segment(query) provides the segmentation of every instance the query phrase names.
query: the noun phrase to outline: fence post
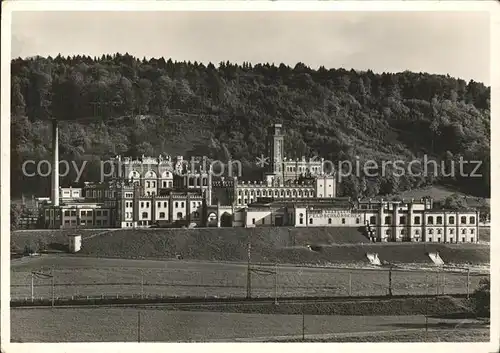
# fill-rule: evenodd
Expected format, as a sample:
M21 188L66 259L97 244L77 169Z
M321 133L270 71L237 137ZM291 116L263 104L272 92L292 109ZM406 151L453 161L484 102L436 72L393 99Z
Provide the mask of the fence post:
M141 339L141 321L140 323L141 318L140 311L138 311L138 322L137 329L138 339L138 343L140 343Z
M439 293L439 269L436 272L436 294L438 297Z
M302 339L304 342L305 338L305 320L304 307L302 304Z
M445 295L445 291L446 279L446 274L447 273L443 272L443 283L442 294Z
M32 271L31 273L31 300L33 303L34 299L34 276Z
M275 269L275 305L279 304L278 303L278 265L276 262Z
M144 295L144 275L142 271L141 273L141 299L143 299Z
M469 285L470 287L469 281L470 271L470 267L468 267L467 270L467 299L469 299Z
M389 269L389 296L392 296L392 263Z
M53 265L51 273L52 279L52 306L54 306L55 289L55 278L54 267Z
M349 296L352 296L352 274L353 273L349 272Z

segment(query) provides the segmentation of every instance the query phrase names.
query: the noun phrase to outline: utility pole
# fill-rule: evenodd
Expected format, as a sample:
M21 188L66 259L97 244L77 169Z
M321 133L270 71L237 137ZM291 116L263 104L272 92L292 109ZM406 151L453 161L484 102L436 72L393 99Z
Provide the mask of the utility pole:
M275 269L275 305L278 305L278 265L276 262Z
M31 301L34 302L34 275L32 271L31 274Z
M425 298L425 337L424 341L427 342L428 326L428 309L429 299L431 298ZM427 287L427 283L428 277L426 273L426 275L426 285ZM426 294L428 294L428 291L426 287Z
M248 251L247 274L247 299L250 299L251 297L251 270L250 266L251 260L251 244L249 240L248 245Z
M470 286L469 282L470 272L470 267L467 267L467 299L469 299L469 284Z
M427 311L426 309L425 318L425 342L427 342L427 332L429 329L429 319L427 315Z

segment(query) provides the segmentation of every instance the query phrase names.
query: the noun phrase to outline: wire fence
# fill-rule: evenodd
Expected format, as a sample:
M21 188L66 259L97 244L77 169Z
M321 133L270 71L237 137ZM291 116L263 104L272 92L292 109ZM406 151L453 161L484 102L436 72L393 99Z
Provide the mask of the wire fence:
M239 265L228 264L223 270L209 267L198 271L192 271L181 267L149 268L144 269L123 267L67 269L41 268L36 271L14 271L11 276L11 299L33 301L41 299L98 298L165 298L169 297L226 298L261 298L375 296L471 294L479 287L482 279L488 278L489 274L481 273L465 270L446 271L442 269L425 270L412 270L395 268L369 269L324 268L261 264Z

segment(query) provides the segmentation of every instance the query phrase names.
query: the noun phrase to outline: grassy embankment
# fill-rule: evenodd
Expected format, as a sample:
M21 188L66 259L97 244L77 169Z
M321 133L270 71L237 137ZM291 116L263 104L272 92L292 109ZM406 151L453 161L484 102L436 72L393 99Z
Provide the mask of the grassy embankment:
M83 235L83 245L79 256L109 257L139 259L147 258L162 259L172 259L180 255L187 260L228 261L243 262L247 261L249 239L252 245L252 262L273 262L296 264L369 263L365 255L369 252L377 253L381 261L391 263L430 263L427 252L439 252L446 264L489 264L489 246L482 244L391 243L370 243L357 228L280 228L257 228L253 229L237 228L170 229L114 230L89 238L89 236L104 231L98 230L14 232L10 238L14 247L21 249L29 242L45 242L49 250L65 251L67 242L67 233L79 233ZM318 245L317 251L310 250L307 245Z

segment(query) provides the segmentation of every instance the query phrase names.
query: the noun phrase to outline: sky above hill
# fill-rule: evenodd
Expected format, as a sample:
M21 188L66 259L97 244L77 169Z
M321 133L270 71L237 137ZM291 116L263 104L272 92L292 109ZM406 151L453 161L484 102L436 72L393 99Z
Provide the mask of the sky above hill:
M12 56L17 57L80 54L94 56L119 52L141 57L160 57L217 64L221 61L261 63L283 63L293 66L298 62L302 62L314 69L319 67L364 70L370 69L376 72L398 72L406 70L442 74L490 84L490 48L489 18L487 12L293 12L76 12L14 12L12 16Z

